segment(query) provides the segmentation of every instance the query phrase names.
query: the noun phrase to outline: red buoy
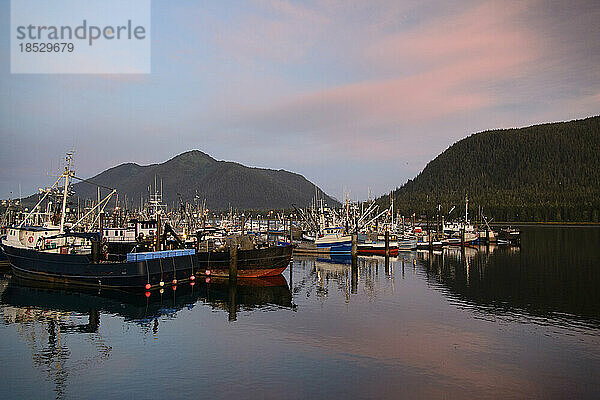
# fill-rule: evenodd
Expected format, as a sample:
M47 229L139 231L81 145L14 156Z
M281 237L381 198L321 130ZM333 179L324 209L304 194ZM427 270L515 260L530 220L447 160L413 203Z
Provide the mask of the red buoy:
M207 277L205 280L205 283L210 283L210 278Z
M149 290L151 289L151 284L149 283L148 282L145 286L146 289Z
M147 298L151 296L151 292L147 291L146 293L145 291L145 295Z
M190 286L194 286L195 284L196 283L192 281L191 283L190 281Z
M177 285L173 285L172 288L173 291L176 291L177 289Z
M177 279L173 279L172 283L174 284L172 285L177 285Z
M193 280L191 281L195 280L195 275L191 275L190 278L190 280Z
M211 271L207 269L205 272L205 273L207 276L211 274Z

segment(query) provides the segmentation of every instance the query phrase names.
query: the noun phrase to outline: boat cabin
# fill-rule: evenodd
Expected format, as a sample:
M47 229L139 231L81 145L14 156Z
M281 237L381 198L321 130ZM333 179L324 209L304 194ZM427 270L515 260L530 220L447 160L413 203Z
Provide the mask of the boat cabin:
M60 235L60 230L59 226L50 225L46 226L34 226L12 227L8 227L6 237L2 240L2 244L16 248L36 250L47 252L66 254L69 253L79 253L88 251L90 247L90 242L84 238Z

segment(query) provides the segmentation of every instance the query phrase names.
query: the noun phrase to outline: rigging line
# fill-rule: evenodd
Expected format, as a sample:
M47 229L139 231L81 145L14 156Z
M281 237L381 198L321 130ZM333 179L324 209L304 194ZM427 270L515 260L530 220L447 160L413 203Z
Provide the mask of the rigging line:
M109 187L99 184L93 182L87 179L80 178L76 176L72 175L71 177L95 186L106 189L111 190L116 190L113 188Z

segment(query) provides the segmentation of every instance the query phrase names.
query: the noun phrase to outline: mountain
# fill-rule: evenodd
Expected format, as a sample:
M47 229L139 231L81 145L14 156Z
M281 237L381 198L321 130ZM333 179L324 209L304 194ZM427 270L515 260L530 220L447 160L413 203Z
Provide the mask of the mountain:
M467 195L470 202L470 215L476 215L479 206L483 207L484 214L498 221L579 221L598 222L600 210L600 115L586 119L538 125L523 128L495 130L477 133L455 143L429 163L418 176L392 192L396 209L409 216L413 213L434 215L438 203L446 213L455 204L459 210L464 208L464 200ZM381 204L389 203L389 195L379 199Z
M170 206L178 203L178 192L184 201L192 202L196 195L207 201L207 207L212 210L227 209L231 207L239 209L275 209L290 208L293 203L302 206L309 205L317 190L319 198L323 197L330 205L339 204L301 175L283 170L276 170L248 167L234 162L218 161L197 149L179 155L163 163L143 166L133 163L126 163L109 169L89 179L90 182L117 189L120 202L127 198L129 206L139 206L141 197L146 202L149 196L149 185L154 189L155 176L159 187L162 180L163 190L163 202ZM97 199L97 188L85 182L73 184L74 195L84 199ZM108 190L102 189L102 195L108 194Z

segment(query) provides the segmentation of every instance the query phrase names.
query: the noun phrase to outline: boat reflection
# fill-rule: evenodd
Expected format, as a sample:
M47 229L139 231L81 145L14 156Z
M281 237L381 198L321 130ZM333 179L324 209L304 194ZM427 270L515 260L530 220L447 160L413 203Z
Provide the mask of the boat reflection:
M450 247L434 251L422 250L401 253L398 257L357 257L355 262L349 257L326 257L294 256L294 267L306 271L293 288L294 296L302 292L307 296L314 294L324 302L335 291L344 294L347 303L352 295L359 293L373 299L394 288L396 279L404 279L409 264L418 279L426 279L432 289L441 291L456 307L472 309L479 318L494 320L501 319L583 330L600 327L600 293L597 289L600 285L600 228L547 229L536 227L522 230L520 247L501 245L461 247Z
M236 320L236 313L240 310L247 311L272 306L293 309L291 292L284 277L280 276L237 280L236 284L229 284L228 279L214 278L199 281L174 287L165 287L163 290L145 294L113 290L101 290L71 289L64 285L20 280L13 277L8 283L2 295L2 303L5 307L14 307L26 310L29 314L32 309L38 310L85 314L92 310L95 314L99 312L122 316L125 320L144 324L162 316L172 316L185 307L190 308L201 302L215 309L219 309L229 312L229 320Z
M112 349L99 332L102 315L110 314L120 316L126 321L138 324L154 335L158 335L159 321L175 318L180 310L202 304L227 312L230 321L237 320L237 312L256 310L273 307L294 309L291 292L283 276L255 279L239 280L231 285L226 279L213 279L179 286L174 290L170 287L161 292L153 292L148 298L144 294L119 291L73 290L61 285L26 281L0 276L1 312L3 324L16 324L20 336L29 346L35 366L44 370L54 385L54 390L57 398L63 398L70 371L83 366L100 363L110 356ZM91 346L91 355L83 359L78 356L73 358L65 336L74 334L88 334L85 342Z
M385 273L384 277L392 283L394 278L393 270L398 261L397 257L369 256L359 256L354 258L344 255L323 256L297 255L294 259L293 267L299 268L307 272L300 281L295 283L293 287L294 296L304 291L309 298L315 292L316 296L323 301L327 298L331 289L345 293L345 302L350 302L350 296L358 293L359 283L361 281L362 293L371 298L376 298L378 290L380 270Z
M592 230L586 233L584 241L576 230L538 230L530 232L523 231L521 248L484 246L475 248L451 249L436 253L417 252L418 264L425 273L426 279L440 289L460 306L474 309L482 316L499 317L517 321L522 320L544 325L557 324L574 329L600 326L600 293L597 289L600 285L600 273L597 243L600 243L600 230ZM574 247L573 242L579 243ZM574 236L568 238L563 235Z

